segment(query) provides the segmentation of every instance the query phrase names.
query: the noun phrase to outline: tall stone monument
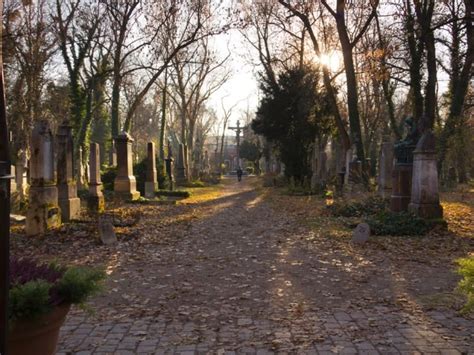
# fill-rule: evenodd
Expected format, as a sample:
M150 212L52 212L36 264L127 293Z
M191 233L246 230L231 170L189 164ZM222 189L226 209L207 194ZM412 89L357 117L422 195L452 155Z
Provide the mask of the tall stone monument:
M12 194L17 192L17 188L16 173L15 165L11 165L11 175L15 177L10 180L10 191Z
M166 169L166 173L168 177L169 183L169 190L173 192L174 187L174 183L173 164L174 161L172 153L171 143L168 139L168 155L166 159L165 158Z
M31 186L29 192L29 207L26 216L26 234L30 236L43 234L52 229L60 226L61 222L61 213L58 204L58 192L55 179L54 168L54 148L53 137L49 125L47 121L37 121L32 132L31 141L30 178Z
M115 141L112 141L109 152L109 158L108 165L112 167L118 166L117 165L117 155L116 150Z
M27 164L28 159L27 158L27 153L23 150L20 149L17 155L17 159L16 161L15 168L17 188L21 200L27 199L26 198L28 190Z
M104 197L102 190L102 185L100 173L100 148L98 143L90 143L89 175L89 190L88 205L88 209L93 212L103 212L105 208L105 204Z
M85 181L84 180L84 175L85 175L84 171L83 158L83 154L82 147L79 147L78 152L78 158L75 165L77 189L85 189L87 185Z
M391 207L391 211L396 212L407 211L411 198L411 189L413 165L413 152L419 137L418 130L413 118L410 117L404 120L408 130L407 135L405 139L397 142L394 146L394 153L396 160L392 173L392 184Z
M58 147L57 162L58 195L58 200L63 221L67 221L79 218L81 204L80 200L77 196L77 186L74 176L73 153L73 140L71 130L72 130L71 126L64 122L58 129L57 136Z
M114 181L114 190L116 194L120 195L129 200L135 200L140 197L140 193L136 189L136 179L133 173L132 137L126 132L122 132L115 138L115 142L117 153L117 175Z
M378 176L378 194L383 198L391 197L392 185L393 156L393 145L394 144L387 140L382 143L381 148L379 163Z
M186 169L185 162L185 149L184 144L180 143L179 146L178 158L177 167L177 173L176 180L178 184L182 183L187 181Z
M413 153L413 173L411 193L411 201L408 207L409 211L425 219L438 219L443 217L443 210L439 200L439 196L438 175L435 142L435 137L431 131L426 131L421 137Z
M155 192L158 188L157 175L156 164L155 143L149 142L147 145L147 168L145 186L145 198L155 198Z

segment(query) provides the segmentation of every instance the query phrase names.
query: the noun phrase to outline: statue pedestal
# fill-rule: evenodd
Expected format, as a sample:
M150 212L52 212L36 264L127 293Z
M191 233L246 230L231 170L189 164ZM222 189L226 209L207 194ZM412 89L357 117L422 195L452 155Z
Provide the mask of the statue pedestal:
M421 138L414 153L413 176L411 195L411 202L407 209L415 214L424 219L438 219L443 217L443 210L440 204L439 199L438 177L437 164L434 135L430 132L426 132Z

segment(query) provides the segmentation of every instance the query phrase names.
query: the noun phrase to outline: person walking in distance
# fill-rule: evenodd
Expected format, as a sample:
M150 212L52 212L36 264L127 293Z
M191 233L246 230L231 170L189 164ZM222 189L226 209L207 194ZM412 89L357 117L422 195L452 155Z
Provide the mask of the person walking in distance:
M239 182L240 182L242 178L243 172L240 166L239 166L237 170L237 177Z

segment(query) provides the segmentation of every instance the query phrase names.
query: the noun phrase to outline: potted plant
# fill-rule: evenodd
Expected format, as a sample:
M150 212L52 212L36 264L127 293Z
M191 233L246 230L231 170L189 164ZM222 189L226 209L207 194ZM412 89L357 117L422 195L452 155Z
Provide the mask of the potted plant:
M8 314L10 325L8 343L9 355L47 355L55 353L60 328L64 322L71 305L76 304L82 305L89 297L100 290L105 275L103 271L84 267L73 267L67 268L52 264L41 264L29 259L21 259L11 258L10 263L10 282Z

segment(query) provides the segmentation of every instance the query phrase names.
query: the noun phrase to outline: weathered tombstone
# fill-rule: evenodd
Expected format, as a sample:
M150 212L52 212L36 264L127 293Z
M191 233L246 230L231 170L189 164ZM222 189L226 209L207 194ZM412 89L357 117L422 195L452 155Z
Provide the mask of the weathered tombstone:
M117 239L111 219L107 216L103 216L99 218L99 235L101 240L103 244L108 245L112 245L117 243Z
M95 212L103 212L105 208L105 204L104 197L102 190L102 185L100 173L100 149L99 144L95 143L91 143L90 146L89 173L90 173L89 180L89 188L88 207L90 211Z
M38 121L33 128L31 139L31 149L32 153L30 161L30 178L31 186L29 192L29 207L26 216L26 234L30 236L43 234L61 224L61 214L58 205L58 192L55 179L54 170L54 152L53 137L49 125L47 121Z
M348 149L346 152L345 157L345 168L344 185L347 186L350 182L350 164L353 160L353 153L352 149Z
M65 123L58 128L57 136L58 144L57 167L58 189L58 200L61 210L61 214L64 221L68 221L79 217L81 204L80 200L77 196L77 188L74 176L73 153L73 140L71 132L71 126Z
M117 155L116 150L115 141L112 140L112 141L109 152L109 160L108 165L112 167L118 166L117 165Z
M357 226L354 230L352 236L352 242L358 244L362 244L368 241L368 240L370 236L370 226L366 223L361 223L357 225Z
M419 137L417 128L412 118L406 118L405 123L409 129L408 133L405 139L397 142L394 146L394 153L396 160L392 173L392 184L391 207L391 211L396 212L407 211L411 198L411 190L413 166L413 152Z
M23 200L26 198L28 189L27 165L27 156L26 151L20 150L17 156L18 156L15 167L16 176L17 190L19 191L20 199Z
M83 154L82 147L79 147L78 152L78 158L76 162L76 176L77 188L80 189L85 189L87 184L85 184L84 177L85 176L84 171L83 158Z
M174 180L173 169L174 169L173 165L174 160L172 154L171 143L172 142L168 141L168 156L165 160L166 166L166 171L169 181L169 190L173 192L174 186Z
M439 200L438 174L434 134L430 131L426 131L419 140L413 153L414 158L413 163L413 173L411 195L411 201L408 207L409 211L425 219L437 219L443 217L443 210Z
M136 179L133 173L133 167L132 144L133 140L127 132L121 132L115 139L117 154L117 175L114 181L114 192L128 200L136 200L140 197L140 193L136 189Z
M393 144L388 141L382 143L380 155L379 165L378 186L378 191L379 195L383 198L389 197L391 195L392 185L393 156Z
M145 186L145 198L155 198L155 192L158 188L157 177L156 162L155 145L153 142L149 142L147 146L147 168Z
M185 156L185 149L183 144L181 143L179 146L178 158L177 167L177 173L176 180L178 184L181 183L185 182L187 179L186 175Z
M15 178L10 179L10 192L12 193L16 193L17 191L16 173L15 165L11 165L11 175L15 177Z

